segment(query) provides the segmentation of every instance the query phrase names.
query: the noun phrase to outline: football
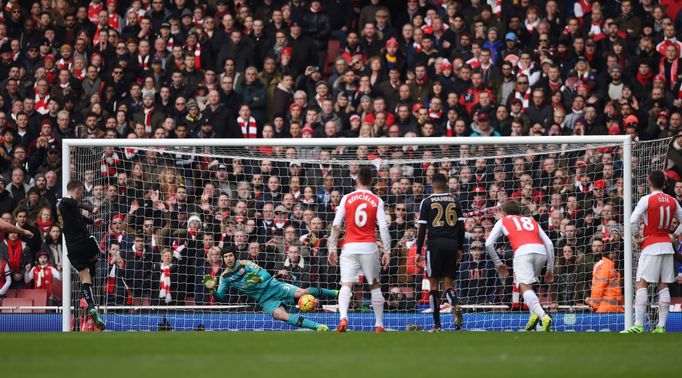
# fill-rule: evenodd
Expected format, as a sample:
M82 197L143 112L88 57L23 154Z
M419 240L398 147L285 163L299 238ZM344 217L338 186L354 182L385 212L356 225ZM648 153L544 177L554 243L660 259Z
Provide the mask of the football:
M299 298L298 303L299 310L302 312L310 312L314 310L317 306L317 300L313 295L309 294L305 294Z

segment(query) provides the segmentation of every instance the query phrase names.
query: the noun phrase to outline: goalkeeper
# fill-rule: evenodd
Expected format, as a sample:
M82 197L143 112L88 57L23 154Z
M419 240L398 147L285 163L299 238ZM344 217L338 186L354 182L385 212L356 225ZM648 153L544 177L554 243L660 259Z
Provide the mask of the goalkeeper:
M285 306L294 304L303 295L310 294L316 297L337 297L338 290L310 288L305 289L276 280L267 272L252 261L244 260L236 260L234 251L230 249L223 253L223 257L227 267L221 275L219 282L216 286L216 277L204 276L203 281L205 287L213 291L214 298L222 300L230 286L247 295L257 301L263 310L278 320L284 321L291 325L301 328L306 328L319 331L327 331L328 327L296 314L290 314Z

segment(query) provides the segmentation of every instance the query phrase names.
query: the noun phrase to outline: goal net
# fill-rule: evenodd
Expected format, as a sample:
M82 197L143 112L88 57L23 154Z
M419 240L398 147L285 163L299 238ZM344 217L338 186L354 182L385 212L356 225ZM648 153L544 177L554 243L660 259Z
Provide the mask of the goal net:
M646 176L652 169L663 169L669 140L630 143L623 137L537 137L533 138L465 138L234 140L92 140L66 141L65 176L85 182L87 202L98 208L106 226L91 229L102 249L95 285L97 300L109 330L292 330L291 326L270 318L253 299L232 290L220 301L201 284L205 275L219 277L224 268L223 252L232 247L240 260L252 260L278 280L303 287L339 289L339 268L328 261L327 240L336 208L342 196L354 190L354 178L359 166L370 165L375 173L371 189L385 201L391 239L391 263L381 274L387 330L429 329L433 325L428 303L428 285L415 243L420 201L431 193L431 177L439 171L449 177L448 189L459 197L465 216L466 239L456 282L457 299L464 310L464 330L522 330L529 315L514 286L513 277L501 278L486 255L483 242L501 213L500 204L509 198L519 200L525 214L535 218L555 244L555 279L552 284L541 281L536 289L544 307L554 315L556 330L621 330L631 313L632 271L637 254L630 246L626 219L632 206L646 190ZM350 330L374 329L368 284L358 275L350 310ZM82 317L81 300L75 270L65 282L65 301L70 301L64 312L64 329L88 330ZM592 275L594 266L608 251L615 251L618 280L609 283L609 291L592 286L599 281ZM338 321L337 299L320 299L318 309L304 316L334 328ZM499 256L511 267L512 251L504 239L495 246ZM444 328L453 329L452 317L445 303L441 311Z

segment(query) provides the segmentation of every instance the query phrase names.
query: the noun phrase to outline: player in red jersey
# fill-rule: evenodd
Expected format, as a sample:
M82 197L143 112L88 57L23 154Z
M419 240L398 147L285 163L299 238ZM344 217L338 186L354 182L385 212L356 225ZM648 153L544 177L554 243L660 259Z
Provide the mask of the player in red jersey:
M650 193L640 199L629 220L635 242L639 242L641 253L636 272L635 319L635 325L620 333L641 333L645 332L644 323L644 316L648 303L647 288L650 283L658 283L659 313L659 321L653 333L665 333L665 326L667 321L671 299L668 284L675 281L673 257L674 253L670 231L673 216L680 221L680 225L674 232L675 236L682 234L682 208L674 198L662 192L665 185L666 179L663 171L654 171L649 174L648 181ZM641 218L644 224L642 240L636 240L640 230L639 222Z
M510 243L514 252L513 267L515 282L529 309L531 316L526 326L527 331L534 330L540 320L545 333L551 330L552 318L545 312L533 288L533 284L537 282L537 278L540 274L543 267L546 266L545 283L553 282L554 248L552 242L539 225L533 218L521 216L521 207L519 203L512 200L504 203L502 207L505 216L497 221L485 243L488 254L501 275L505 278L509 273L508 268L500 259L495 249L495 244L502 235L506 236Z
M342 251L339 260L342 286L339 293L339 303L340 321L336 332L345 332L348 326L348 308L350 304L352 288L357 279L358 275L363 274L371 289L371 301L375 315L375 330L379 333L383 332L383 312L384 298L380 288L379 275L382 266L387 270L390 259L390 248L391 242L384 210L384 203L381 198L371 192L369 188L372 178L370 167L361 167L356 180L356 190L344 196L336 210L329 242L329 264L336 265L337 255L336 247L341 225L345 221L346 229ZM375 224L379 229L382 243L381 256L376 240L376 233Z

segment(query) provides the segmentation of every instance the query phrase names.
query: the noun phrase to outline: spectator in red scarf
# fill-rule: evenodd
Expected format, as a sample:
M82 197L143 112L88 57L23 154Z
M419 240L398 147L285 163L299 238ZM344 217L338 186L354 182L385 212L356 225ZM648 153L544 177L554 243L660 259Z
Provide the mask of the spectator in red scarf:
M27 264L25 268L24 279L25 284L28 285L33 281L33 288L47 290L48 305L53 305L58 298L53 296L54 292L53 291L54 280L60 280L61 276L60 271L55 267L50 264L49 259L48 252L44 251L39 251L36 256L37 257L37 261L35 265Z

